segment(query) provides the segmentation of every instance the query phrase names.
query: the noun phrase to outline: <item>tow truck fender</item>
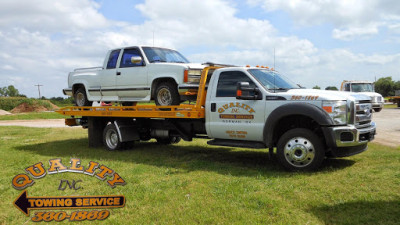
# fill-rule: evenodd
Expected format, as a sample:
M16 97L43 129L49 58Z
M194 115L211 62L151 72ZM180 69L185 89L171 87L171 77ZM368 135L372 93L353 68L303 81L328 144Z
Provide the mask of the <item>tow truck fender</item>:
M264 141L267 147L270 148L274 147L274 131L280 120L285 117L290 116L297 116L295 115L305 116L310 118L317 122L321 126L326 126L333 125L333 122L330 116L322 109L312 104L307 103L303 102L297 102L285 104L277 108L273 111L271 113L268 117L265 125L263 133Z

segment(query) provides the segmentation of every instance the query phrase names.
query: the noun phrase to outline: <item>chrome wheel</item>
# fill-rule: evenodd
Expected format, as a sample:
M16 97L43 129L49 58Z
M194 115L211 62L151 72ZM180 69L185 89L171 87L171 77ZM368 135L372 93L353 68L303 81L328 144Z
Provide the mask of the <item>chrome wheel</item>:
M157 96L158 101L159 105L171 105L172 101L172 98L171 93L169 89L164 87L165 88L162 88L158 91Z
M295 167L305 167L309 165L313 160L315 156L315 149L312 143L307 139L303 137L294 137L289 140L285 145L284 150L284 156L288 163Z
M112 129L108 129L106 132L105 136L105 140L107 145L110 150L114 150L117 149L119 142L118 135L116 131Z

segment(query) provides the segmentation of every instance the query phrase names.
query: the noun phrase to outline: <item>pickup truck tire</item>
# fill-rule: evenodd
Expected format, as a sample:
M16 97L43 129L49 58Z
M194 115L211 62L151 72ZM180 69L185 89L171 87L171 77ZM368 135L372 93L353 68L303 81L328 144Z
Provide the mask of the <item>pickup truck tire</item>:
M92 102L88 100L86 93L85 88L81 87L75 91L74 96L76 106L92 106Z
M294 171L310 171L315 169L319 167L322 163L325 157L324 147L320 139L316 134L311 131L307 129L301 128L296 128L288 131L282 135L278 142L277 149L277 157L279 161L287 170Z
M383 109L381 108L374 108L375 113L376 112L379 112Z
M154 97L156 105L162 106L175 105L179 105L180 103L180 97L177 89L175 85L171 82L161 82L157 87L155 92L155 96Z
M176 144L180 142L181 141L181 137L171 137L167 138L158 138L156 139L158 144L168 145L171 144Z
M103 132L103 143L107 150L114 151L119 149L123 147L123 143L120 141L117 129L115 125L113 124L108 124L105 128Z

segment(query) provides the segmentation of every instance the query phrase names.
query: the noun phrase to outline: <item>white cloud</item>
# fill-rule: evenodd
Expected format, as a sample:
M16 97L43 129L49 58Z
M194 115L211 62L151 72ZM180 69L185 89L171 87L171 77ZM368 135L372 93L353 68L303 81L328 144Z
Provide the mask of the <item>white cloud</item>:
M357 37L367 37L377 33L380 26L391 28L393 24L398 24L400 21L400 7L397 0L326 0L322 1L306 0L289 0L285 1L277 0L248 0L248 4L255 5L261 4L266 11L272 11L281 10L286 12L292 17L294 22L303 26L318 25L324 23L331 24L335 27L332 33L333 37L342 40L351 40Z
M323 86L340 85L333 83L352 75L361 77L379 72L390 74L396 71L400 60L398 55L385 55L377 53L372 55L359 55L343 49L324 50L316 48L311 41L294 36L281 36L278 27L274 27L268 20L240 17L236 15L240 9L232 6L231 2L220 0L183 0L149 0L135 7L147 20L137 24L108 20L99 11L100 4L89 0L63 0L17 1L5 0L0 2L0 56L2 64L0 71L0 86L15 85L21 93L36 97L37 91L35 84L43 84L42 94L48 97L62 96L61 90L67 86L67 73L77 67L88 67L101 65L107 49L123 46L143 44L153 45L153 31L155 45L174 48L184 51L188 49L201 49L200 53L186 55L193 61L198 62L213 61L219 63L243 65L260 65L273 66L274 60L273 52L275 47L276 55L276 67L298 83L311 87L316 84ZM279 9L292 10L294 14L300 9L305 11L297 14L298 21L303 23L334 20L336 15L348 3L339 1L342 5L327 1L330 5L319 4L309 1L271 1L271 10ZM342 19L336 19L337 27L333 34L337 38L346 40L365 35L372 35L377 31L372 25L365 31L362 26L347 27L341 20L357 18L353 15L363 15L365 11L355 7L353 14L342 11ZM367 18L360 16L357 20L369 23ZM394 23L390 23L393 31L398 30ZM325 17L315 18L322 13ZM376 22L375 28L382 25ZM334 9L331 13L329 6Z
M358 27L353 26L343 29L334 29L332 33L333 38L347 41L355 39L359 37L365 38L379 33L378 26L375 24L369 24L368 26Z

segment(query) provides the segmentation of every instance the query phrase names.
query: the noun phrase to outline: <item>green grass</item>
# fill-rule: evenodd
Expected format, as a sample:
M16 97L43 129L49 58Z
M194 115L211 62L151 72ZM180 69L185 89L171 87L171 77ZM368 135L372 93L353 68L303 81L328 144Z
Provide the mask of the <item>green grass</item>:
M127 200L125 208L110 209L111 214L104 224L400 224L400 147L392 148L370 143L370 149L364 153L348 158L327 160L319 171L311 173L291 173L283 171L274 160L270 160L264 150L255 150L206 146L206 140L198 140L191 142L184 142L171 146L158 145L153 142L144 142L136 144L133 150L110 152L100 148L88 148L87 131L79 128L40 128L0 127L0 162L3 167L0 185L2 204L0 204L0 224L35 224L11 204L21 192L12 188L11 181L16 174L25 173L25 168L41 161L48 170L50 159L61 158L64 164L69 165L70 158L80 158L83 166L87 166L91 160L112 168L128 183L124 186L119 186L112 190L106 183L88 175L72 173L48 174L43 178L35 180L35 184L27 189L29 196L99 195L110 194L124 194ZM82 180L82 190L57 190L61 179ZM78 224L90 224L86 221Z
M385 103L384 108L398 108L397 105L398 104L386 104Z
M23 113L7 115L0 115L0 120L26 120L45 119L58 119L67 118L67 116L64 116L55 112L33 112L29 113Z

